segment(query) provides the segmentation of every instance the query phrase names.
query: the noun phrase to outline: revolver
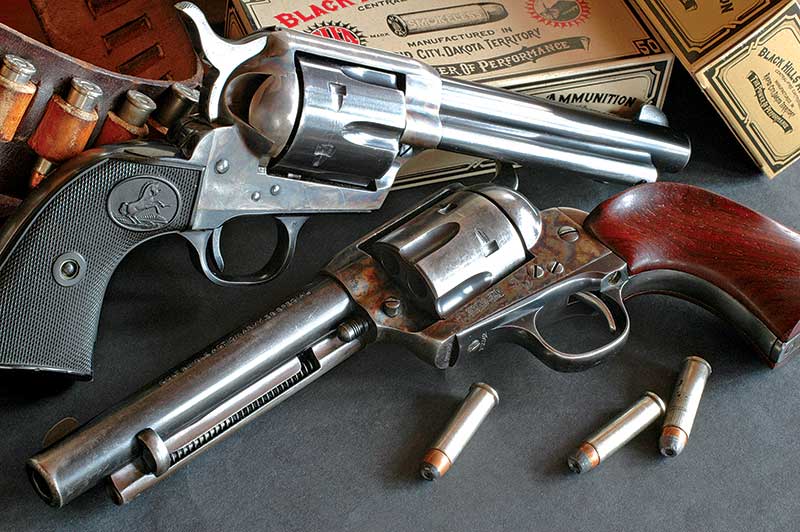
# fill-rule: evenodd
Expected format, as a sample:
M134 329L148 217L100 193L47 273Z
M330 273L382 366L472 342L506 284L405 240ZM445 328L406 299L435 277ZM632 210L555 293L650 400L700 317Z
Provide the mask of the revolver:
M685 166L691 151L686 136L666 127L663 114L652 106L644 107L638 120L629 121L486 87L441 78L431 67L401 56L288 30L264 30L235 43L216 36L198 7L184 1L176 6L185 17L199 52L208 65L199 113L171 130L172 144L127 143L90 151L64 165L21 206L0 232L0 368L55 372L81 379L91 378L91 358L103 296L114 269L132 248L149 239L174 231L184 236L196 251L202 271L217 285L262 284L283 271L291 260L300 229L310 214L369 211L380 208L402 163L417 151L435 148L478 155L509 164L557 167L590 173L598 179L632 184L656 179L659 170L676 171ZM261 269L248 275L227 274L220 239L223 225L231 219L251 215L273 215L277 221L278 237L272 254Z
M590 368L623 346L631 328L624 301L639 294L661 292L687 299L717 312L739 330L771 367L780 364L797 352L800 341L800 234L721 196L687 185L660 183L636 186L602 203L590 214L569 207L540 211L513 189L491 184L468 188L452 185L341 251L314 282L292 298L31 458L26 465L37 493L52 506L61 506L107 477L116 503L128 502L246 424L310 384L356 352L375 342L398 342L434 368L447 369L502 342L518 343L556 371L575 371ZM585 302L605 315L612 339L584 352L569 352L548 339L542 324L564 324L547 316L572 300ZM770 275L763 275L764 260L770 261Z

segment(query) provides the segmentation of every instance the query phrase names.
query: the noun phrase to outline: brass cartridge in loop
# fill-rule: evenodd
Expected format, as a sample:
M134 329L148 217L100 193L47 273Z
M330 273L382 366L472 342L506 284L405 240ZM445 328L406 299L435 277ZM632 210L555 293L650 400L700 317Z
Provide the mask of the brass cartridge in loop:
M30 80L36 72L35 66L23 58L13 54L5 54L0 71L0 141L7 142L12 140L36 92L37 86Z
M147 136L149 132L147 121L151 114L156 109L156 105L150 97L143 93L136 90L128 90L122 103L117 110L109 112L94 145L99 146L127 141Z
M65 161L81 153L85 149L99 118L96 108L98 102L103 95L102 89L94 83L80 78L72 78L68 95L64 99L55 93L48 103L44 114L28 143L39 157L35 163L30 183L32 188L38 186L58 163Z

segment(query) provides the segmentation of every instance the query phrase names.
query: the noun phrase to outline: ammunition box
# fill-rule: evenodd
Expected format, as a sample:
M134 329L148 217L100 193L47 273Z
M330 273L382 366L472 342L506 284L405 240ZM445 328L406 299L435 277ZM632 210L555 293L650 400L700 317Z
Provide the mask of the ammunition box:
M770 177L774 177L800 156L800 8L794 0L635 0L644 15L649 19L694 78L740 142L760 168Z

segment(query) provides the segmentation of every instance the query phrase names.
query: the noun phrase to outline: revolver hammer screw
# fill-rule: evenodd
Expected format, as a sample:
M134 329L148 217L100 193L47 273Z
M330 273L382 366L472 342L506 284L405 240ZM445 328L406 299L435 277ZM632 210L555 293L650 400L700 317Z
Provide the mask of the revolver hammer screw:
M215 167L216 172L220 174L224 174L228 171L230 167L230 162L226 159L221 159L216 162Z
M261 198L261 193L258 191L254 191L251 195L251 200L255 202L259 201Z
M531 275L535 278L537 279L543 277L545 273L545 272L541 265L535 264L528 266L529 274Z
M561 239L568 242L574 242L578 240L580 235L577 229L573 227L569 226L563 226L558 229L558 234Z
M387 316L392 317L396 317L400 313L402 305L400 300L394 297L388 297L383 303L382 307L383 311Z
M556 274L560 274L564 272L564 268L563 264L558 261L551 261L553 262L549 263L547 267L549 272Z
M270 191L271 195L276 196L279 194L281 189L279 185L273 185L270 189Z

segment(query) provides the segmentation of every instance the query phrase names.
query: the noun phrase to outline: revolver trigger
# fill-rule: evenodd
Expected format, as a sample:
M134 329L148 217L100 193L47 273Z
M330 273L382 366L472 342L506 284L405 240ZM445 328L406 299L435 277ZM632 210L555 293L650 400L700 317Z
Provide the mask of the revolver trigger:
M601 298L589 292L578 292L572 295L579 301L589 306L594 308L600 312L602 316L606 319L609 329L612 333L617 331L617 326L611 309L605 304Z
M179 233L190 242L197 252L200 268L209 280L220 286L237 286L261 284L270 281L285 270L293 257L299 232L308 216L288 215L289 216L277 216L278 240L272 255L265 265L257 272L247 275L223 275L224 261L220 245L222 226L211 230L187 231Z
M219 226L212 231L211 246L212 257L218 271L223 273L225 265L221 249L221 243L222 226Z

